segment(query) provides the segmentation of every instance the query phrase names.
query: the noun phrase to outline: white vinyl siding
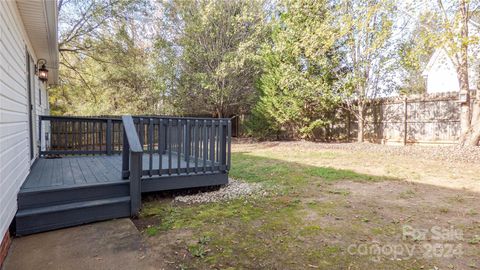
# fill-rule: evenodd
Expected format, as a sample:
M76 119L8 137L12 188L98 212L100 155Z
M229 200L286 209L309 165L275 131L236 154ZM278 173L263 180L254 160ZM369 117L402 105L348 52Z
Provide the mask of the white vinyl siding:
M28 111L29 107L28 103L26 61L26 47L31 47L27 38L15 1L0 1L0 129L0 236L5 234L17 210L17 195L20 188L29 173L31 163L30 156ZM35 101L34 116L38 122L38 115L48 113L45 87L35 78L32 88L32 97ZM35 153L37 153L36 141L38 136L35 130L37 123L33 128ZM43 95L42 100L42 105L38 104L39 100L38 95L40 87Z
M39 133L39 115L49 115L48 100L46 90L43 83L35 76L34 82L32 85L32 98L34 98L35 104L33 114L33 129L34 153L35 156L38 156L38 152L39 148L38 146L40 142ZM39 96L41 93L41 97ZM40 102L41 99L41 104Z

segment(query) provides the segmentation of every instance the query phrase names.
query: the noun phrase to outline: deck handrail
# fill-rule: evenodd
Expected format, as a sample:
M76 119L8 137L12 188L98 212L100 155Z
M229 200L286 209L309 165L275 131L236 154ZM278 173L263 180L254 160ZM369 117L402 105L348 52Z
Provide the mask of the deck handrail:
M137 133L136 130L132 116L128 115L124 115L126 116L122 116L122 120L125 133L129 147L130 151L137 153L143 153L143 149L141 145L140 146L140 141Z
M133 120L140 139L140 143L144 150L145 164L142 175L152 177L166 175L174 175L225 172L230 171L231 159L231 121L227 118L183 118L161 117L140 117L134 116Z

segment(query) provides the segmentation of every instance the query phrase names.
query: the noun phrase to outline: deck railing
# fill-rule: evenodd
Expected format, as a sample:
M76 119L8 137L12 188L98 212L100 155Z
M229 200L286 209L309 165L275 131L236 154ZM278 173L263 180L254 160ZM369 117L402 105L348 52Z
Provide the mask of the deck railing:
M122 152L123 142L123 127L121 118L93 117L74 117L52 116L39 116L40 156L51 155L75 155L98 154L105 154L109 155Z
M141 202L142 181L152 181L164 177L194 174L221 173L228 172L231 162L231 124L230 119L209 119L162 117L140 117L122 116L124 131L122 162L122 177L130 181L131 216L136 216L140 210Z
M230 151L231 149L231 124L230 119L208 118L151 117L131 117L145 157L142 161L147 163L142 165L142 176L153 176L191 174L219 172L225 172L230 169L231 159ZM128 151L123 151L123 177L128 178L129 168ZM130 118L128 117L123 117L124 124ZM128 146L128 141L124 140L124 148Z
M231 120L226 118L202 118L158 116L154 117L131 117L144 154L148 158L141 175L146 176L203 173L229 170L231 161L230 153L231 143ZM75 117L53 116L39 116L40 155L89 155L126 153L123 149L125 145L124 123L126 118L104 117Z
M142 180L150 186L154 183L169 181L176 176L187 178L198 175L200 179L214 179L220 175L225 176L231 166L231 120L224 118L201 118L156 116L140 117L125 116L121 118L111 117L73 117L39 116L40 156L55 155L109 155L122 152L122 178L130 180L131 215L137 215L141 205ZM203 181L207 183L221 183L218 181Z

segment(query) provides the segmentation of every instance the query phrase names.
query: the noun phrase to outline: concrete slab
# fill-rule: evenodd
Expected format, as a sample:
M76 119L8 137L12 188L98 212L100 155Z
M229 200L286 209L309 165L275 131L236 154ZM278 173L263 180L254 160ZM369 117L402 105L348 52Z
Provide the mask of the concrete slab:
M147 256L147 249L140 233L130 219L120 219L110 221L91 224L22 237L14 239L11 248L4 264L4 270L52 269L73 269L77 270L90 269L110 269L114 270L133 269L160 269L164 267Z

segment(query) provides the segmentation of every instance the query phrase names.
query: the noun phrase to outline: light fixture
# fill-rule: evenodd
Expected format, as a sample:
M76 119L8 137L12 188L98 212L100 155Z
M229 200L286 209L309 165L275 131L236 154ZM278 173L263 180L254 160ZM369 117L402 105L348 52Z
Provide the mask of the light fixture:
M42 82L44 82L48 81L48 70L46 67L46 63L47 63L45 59L40 59L37 61L37 65L38 71L37 69L37 74L39 78ZM43 64L40 66L40 62L41 63ZM38 69L39 65L40 67Z

